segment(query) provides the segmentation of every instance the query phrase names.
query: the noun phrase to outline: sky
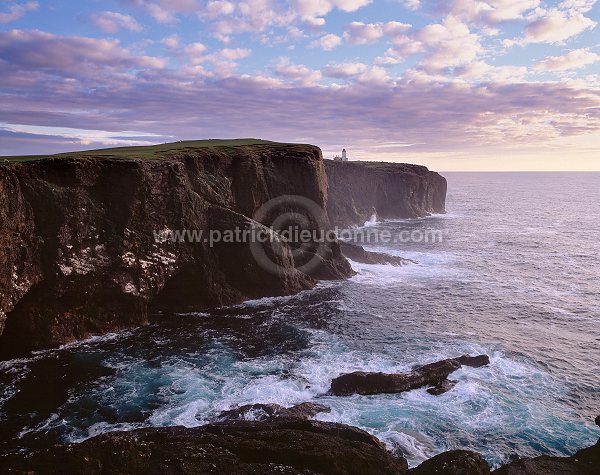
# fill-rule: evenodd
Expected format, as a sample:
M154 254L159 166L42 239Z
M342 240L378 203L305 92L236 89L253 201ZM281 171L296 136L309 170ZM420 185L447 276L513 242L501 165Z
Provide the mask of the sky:
M600 7L595 0L249 0L120 0L56 1L0 0L0 155L40 154L125 145L143 145L192 139L249 137L319 145L327 159L347 148L350 159L395 161L423 164L435 170L600 170Z

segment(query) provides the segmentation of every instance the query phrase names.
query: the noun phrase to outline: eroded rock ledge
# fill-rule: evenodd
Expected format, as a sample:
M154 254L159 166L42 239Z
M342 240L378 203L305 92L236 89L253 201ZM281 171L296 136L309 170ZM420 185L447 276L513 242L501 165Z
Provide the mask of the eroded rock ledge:
M345 396L356 394L366 395L399 393L429 386L429 392L434 395L439 395L453 388L456 382L447 379L450 374L457 370L462 366L479 367L489 364L489 357L485 355L472 356L464 355L459 357L444 360L428 364L418 368L409 373L401 374L388 374L377 372L355 372L342 375L332 380L331 386L328 395Z
M339 244L342 252L344 256L353 261L366 264L379 264L396 266L400 266L417 263L414 261L397 256L393 256L388 254L370 251L365 250L362 246L350 242L340 241Z

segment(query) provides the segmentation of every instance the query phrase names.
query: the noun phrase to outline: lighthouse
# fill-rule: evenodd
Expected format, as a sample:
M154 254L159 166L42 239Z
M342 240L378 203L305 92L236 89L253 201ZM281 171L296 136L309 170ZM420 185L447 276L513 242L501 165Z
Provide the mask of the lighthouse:
M348 161L347 152L345 148L342 151L341 157L340 155L338 155L334 156L333 159L335 161Z

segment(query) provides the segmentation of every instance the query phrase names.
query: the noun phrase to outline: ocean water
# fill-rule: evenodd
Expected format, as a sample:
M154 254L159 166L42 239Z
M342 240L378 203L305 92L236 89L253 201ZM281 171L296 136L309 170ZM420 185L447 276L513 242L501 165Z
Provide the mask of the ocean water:
M29 358L0 363L0 451L68 441L80 441L103 432L149 426L195 426L209 423L222 410L247 403L276 403L287 406L311 400L331 406L332 412L316 418L359 426L378 437L414 465L442 451L460 448L479 451L495 466L519 456L568 455L597 441L600 431L592 421L600 412L600 174L516 173L449 174L448 214L421 219L368 223L368 231L442 231L442 243L371 244L368 248L413 259L418 263L402 267L352 264L358 274L348 281L323 283L315 289L289 298L267 298L226 309L160 317L160 323L35 354ZM354 370L396 372L463 353L487 353L492 358L489 367L461 369L451 376L460 383L445 395L431 396L423 389L397 395L338 397L324 396L333 377Z

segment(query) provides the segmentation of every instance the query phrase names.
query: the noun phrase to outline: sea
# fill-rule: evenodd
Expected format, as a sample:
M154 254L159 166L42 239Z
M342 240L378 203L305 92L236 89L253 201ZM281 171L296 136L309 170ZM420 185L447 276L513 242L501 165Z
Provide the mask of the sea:
M274 403L286 406L311 401L330 406L332 412L319 414L316 419L353 425L368 431L415 466L438 453L453 449L468 449L480 452L494 467L520 457L571 454L598 441L600 431L593 421L600 412L600 173L448 173L447 214L417 219L366 223L359 231L416 237L390 242L371 242L365 248L415 261L402 267L352 263L357 275L346 281L320 283L315 289L286 298L265 298L226 308L164 316L148 326L78 342L20 359L0 362L0 452L15 451L61 442L78 442L108 431L176 425L192 427L210 423L222 411L242 404ZM489 354L492 363L484 368L462 368L451 376L459 383L446 394L434 396L421 389L394 395L335 397L326 395L332 378L350 371L407 372L418 365L464 354ZM416 239L430 233L438 239Z

